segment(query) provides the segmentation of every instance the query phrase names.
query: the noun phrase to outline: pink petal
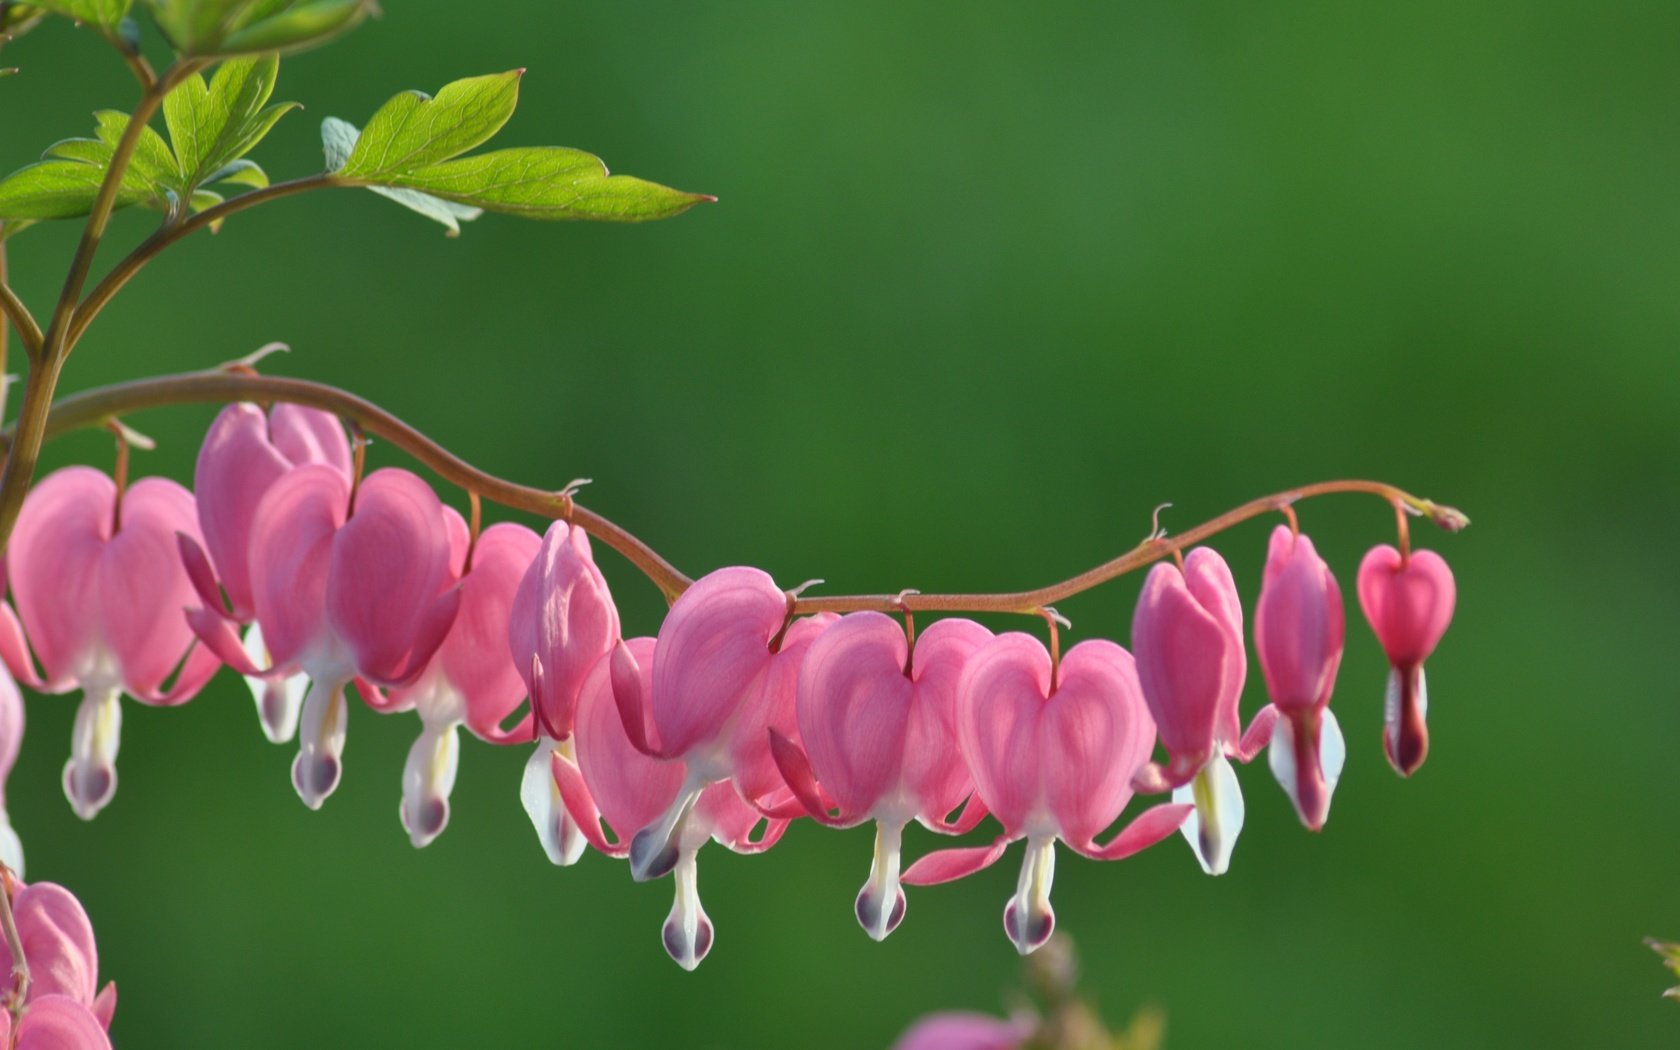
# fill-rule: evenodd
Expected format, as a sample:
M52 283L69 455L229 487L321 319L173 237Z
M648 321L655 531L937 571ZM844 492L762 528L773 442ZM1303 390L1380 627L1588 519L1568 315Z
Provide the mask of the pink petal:
M294 466L309 464L323 464L337 471L348 480L352 473L353 457L343 424L337 416L321 410L283 402L274 406L269 415L270 436L275 448Z
M1162 803L1144 811L1105 845L1098 845L1093 841L1067 840L1074 849L1084 855L1099 860L1119 860L1130 856L1170 836L1179 829L1196 808L1192 804Z
M105 546L100 565L101 622L104 640L120 664L126 691L139 696L155 693L182 658L194 635L182 611L198 599L179 554L177 533L196 538L198 527L194 497L174 481L149 476L131 485L122 499L121 527Z
M785 787L769 750L768 730L773 729L792 739L798 735L796 704L799 675L810 646L838 617L831 612L794 620L783 635L779 649L771 654L756 687L747 690L735 715L730 754L733 782L743 798L757 804Z
M625 856L628 851L628 841L610 842L602 832L601 816L576 765L554 752L551 759L552 773L566 810L574 823L590 845L603 854L617 858Z
M1270 741L1279 712L1275 705L1268 704L1258 712L1242 736L1239 744L1229 752L1230 756L1245 764L1251 761Z
M1012 839L1006 835L997 837L989 846L953 848L933 852L920 858L903 873L901 880L904 884L916 886L934 885L956 880L978 872L996 863L1002 856Z
M770 660L769 641L780 631L786 615L787 598L768 575L757 569L738 567L718 570L693 583L675 602L660 629L651 686L652 714L664 752L681 755L696 746L713 740L726 730L747 694L766 671Z
M102 473L87 467L70 467L55 472L38 482L26 497L8 547L9 580L20 620L44 669L49 691L61 692L73 686L91 658L101 619L100 558L112 531L115 497L115 483Z
M332 652L326 613L327 580L335 535L345 519L349 495L349 483L332 468L317 465L297 468L276 481L261 502L251 538L250 556L254 610L275 667L297 667L306 656L313 662L334 658L346 665L333 670L349 675L350 656Z
M85 911L72 893L57 884L41 882L23 887L13 899L13 909L20 940L31 971L31 1000L47 996L62 995L84 1004L93 1004L97 986L97 952L93 931ZM9 970L14 960L0 940L0 969Z
M1225 654L1227 673L1224 689L1219 699L1215 738L1226 744L1236 741L1242 732L1239 705L1247 669L1242 602L1231 570L1223 558L1210 548L1198 547L1190 552L1186 559L1184 573L1187 586L1200 605L1219 620L1227 630L1227 647Z
M1030 1034L1030 1026L974 1013L946 1012L927 1015L918 1021L893 1044L892 1050L1016 1050L1023 1045Z
M615 671L620 658L599 659L585 680L578 701L574 742L578 765L590 797L620 841L656 820L676 797L683 784L684 772L681 763L663 761L643 755L626 735L614 697ZM642 692L650 686L655 655L655 639L643 637L626 640L617 648L624 654Z
M769 849L778 841L788 825L787 820L769 820L764 822L762 834L755 840L751 833L759 826L762 816L758 810L744 801L729 783L712 784L702 791L695 805L694 822L696 830L705 829L715 841L737 853L754 854Z
M843 813L868 813L898 781L914 685L904 672L908 649L903 628L894 619L877 612L859 612L836 621L811 643L798 678L797 703L799 733L812 770Z
M1073 647L1062 658L1059 687L1043 706L1039 758L1044 801L1059 823L1061 838L1071 843L1087 841L1114 821L1131 797L1131 779L1155 745L1155 728L1143 701L1132 657L1119 645L1105 640L1088 640Z
M46 684L42 676L36 669L16 613L9 604L0 601L0 658L13 677L24 684L39 691L43 691Z
M1382 544L1370 550L1361 562L1357 580L1358 597L1363 611L1393 665L1401 668L1423 663L1432 652L1452 619L1456 597L1455 581L1445 561L1433 551L1417 550L1405 562L1394 547Z
M112 1050L109 1037L96 1016L83 1003L64 996L48 996L32 1000L17 1029L16 1050Z
M17 685L10 674L0 668L0 811L4 810L4 787L17 759L25 726L25 714L23 700Z
M1166 777L1172 786L1187 782L1212 754L1219 727L1221 701L1226 699L1234 672L1230 632L1224 619L1203 607L1186 583L1185 574L1169 561L1154 565L1145 581L1134 616L1132 634L1137 673L1148 708L1159 727L1161 739L1172 760Z
M972 795L974 784L957 742L956 726L958 687L963 672L972 656L993 637L992 632L970 620L950 617L930 625L918 636L913 657L912 677L914 685L910 714L906 721L901 772L902 784L921 802L917 817L929 828L960 834L974 826L987 813L984 803ZM943 818L966 798L970 802L955 825L948 825Z
M581 686L597 660L609 651L620 636L619 620L607 583L594 562L586 532L557 520L545 532L539 551L520 582L511 609L507 640L514 663L524 677L537 721L554 740L570 736ZM541 666L541 682L531 678L533 666Z
M1255 644L1271 698L1285 712L1328 704L1343 650L1344 620L1339 584L1305 535L1294 536L1286 526L1279 526L1272 534L1265 576L1254 619Z
M244 622L254 614L248 554L252 529L262 497L277 479L293 465L269 440L269 423L259 405L238 402L224 407L212 424L201 447L194 472L193 487L199 501L197 511L206 549L232 604L234 617Z
M107 982L96 997L91 1007L91 1011L101 1027L108 1030L117 1004L117 987L114 981Z
M833 800L826 797L816 780L807 754L800 746L774 729L769 729L770 750L780 775L793 795L799 811L796 815L807 815L826 826L835 827L851 826L863 819L859 815L842 812L837 818L829 815Z
M1040 797L1040 713L1050 686L1050 656L1038 639L1018 631L999 635L972 655L960 679L957 706L957 735L962 755L972 775L976 792L1012 837L1018 834Z
M271 669L258 667L246 652L233 622L212 609L196 605L185 610L187 623L204 647L220 660L242 675L257 677L270 673Z
M611 688L621 727L632 747L641 754L656 758L669 757L661 752L657 743L657 733L651 719L651 664L646 667L636 659L631 648L621 641L615 645L610 657ZM540 667L533 670L533 679L540 678Z
M326 593L326 614L334 632L352 649L358 674L379 684L394 684L419 674L446 632L455 610L438 602L450 584L450 538L442 506L432 488L410 472L387 467L367 477L357 491L355 510L333 539Z

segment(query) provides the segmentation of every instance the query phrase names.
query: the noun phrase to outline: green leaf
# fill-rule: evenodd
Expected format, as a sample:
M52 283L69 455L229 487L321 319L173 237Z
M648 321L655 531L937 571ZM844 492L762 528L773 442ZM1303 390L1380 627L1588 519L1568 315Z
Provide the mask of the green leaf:
M298 106L293 102L264 107L272 93L277 76L278 56L271 54L223 62L208 84L197 74L176 87L165 99L164 112L179 172L179 187L184 193L209 180L210 175L243 156L267 135L279 118Z
M459 222L476 220L482 213L482 209L439 199L413 190L391 188L380 186L368 186L371 190L445 226L449 237L459 236ZM323 147L329 172L341 169L354 150L360 133L354 126L336 118L327 118L322 125Z
M149 126L143 129L124 179L135 176L161 187L172 185L178 178L175 158L163 138ZM128 127L129 115L105 109L96 113L96 134L101 142L114 151ZM109 164L110 154L107 155L101 166Z
M352 27L375 8L372 0L147 0L161 29L182 54L195 57L228 56L273 51L288 51L319 44Z
M502 150L437 164L390 180L390 184L419 191L450 201L534 219L633 222L667 218L714 197L680 191L628 176L611 176L601 159L582 151L557 147L536 147Z
M205 184L235 184L259 189L269 186L269 179L265 171L253 161L241 159L232 162L205 178Z
M40 8L66 16L80 22L113 31L126 15L132 0L32 0L32 6Z
M453 158L487 141L506 123L516 107L521 69L504 73L463 79L448 84L433 98L418 92L405 92L392 98L371 117L342 169L346 177L383 182Z
M0 219L50 219L71 218L87 214L91 210L104 176L104 168L73 160L51 159L25 167L0 180ZM150 196L146 188L134 186L126 178L118 191L116 206L121 207L141 202Z

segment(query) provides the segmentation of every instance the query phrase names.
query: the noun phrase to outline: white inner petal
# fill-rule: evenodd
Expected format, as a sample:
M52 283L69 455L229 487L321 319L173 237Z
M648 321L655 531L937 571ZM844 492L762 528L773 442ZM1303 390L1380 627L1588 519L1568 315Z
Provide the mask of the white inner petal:
M63 777L66 794L76 814L84 820L90 820L109 802L115 791L117 778L115 763L120 745L122 715L119 692L114 686L99 690L88 688L79 704L72 731L72 754L64 769Z

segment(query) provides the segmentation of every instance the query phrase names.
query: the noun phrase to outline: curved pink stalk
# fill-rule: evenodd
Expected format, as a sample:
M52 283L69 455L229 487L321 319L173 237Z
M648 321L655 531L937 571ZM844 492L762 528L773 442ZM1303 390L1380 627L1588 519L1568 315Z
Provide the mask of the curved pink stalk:
M1361 607L1391 664L1385 713L1384 751L1395 771L1407 777L1422 765L1428 753L1426 677L1423 664L1440 640L1452 618L1456 597L1455 581L1445 561L1431 550L1412 551L1408 559L1392 546L1381 545L1366 553L1358 572L1357 589Z
M422 733L411 748L403 776L403 799L400 815L415 847L426 846L444 829L449 817L449 797L457 769L459 748L457 726L464 723L476 736L497 743L526 742L530 734L504 731L501 725L525 697L525 686L506 644L514 595L542 542L535 532L518 524L502 523L485 529L474 548L472 566L459 580L460 608L447 635L414 685L394 689L389 700L396 708L414 707L423 722Z
M1313 830L1322 828L1346 753L1338 722L1328 707L1343 649L1345 627L1340 587L1309 539L1280 524L1272 533L1254 625L1255 644L1270 695L1281 716L1271 744L1270 763L1274 774L1289 795L1304 825Z
M198 535L193 496L176 483L161 478L143 478L127 490L118 509L116 484L106 475L86 467L70 467L43 478L26 500L9 548L10 581L20 623L44 670L39 677L19 646L6 645L16 676L48 692L84 691L72 737L72 755L64 773L65 791L78 815L90 820L110 799L116 787L115 759L120 742L120 697L124 692L148 704L175 705L193 697L219 665L213 654L196 645L182 609L194 602L194 588L177 553L177 534Z
M1012 631L985 644L969 659L958 687L957 738L974 779L976 792L1004 827L1005 837L989 849L952 851L951 864L936 854L918 861L903 877L908 884L947 881L993 863L1005 842L1025 837L1027 847L1018 887L1003 913L1006 932L1021 954L1029 953L1047 941L1055 923L1049 899L1054 869L1054 845L1057 840L1094 859L1121 859L1173 833L1191 812L1189 805L1164 805L1148 810L1104 845L1094 839L1119 816L1132 796L1131 780L1153 750L1156 729L1141 695L1132 656L1112 641L1090 640L1073 647L1062 659L1054 688L1051 657L1037 638Z
M912 819L941 832L967 830L947 823L946 816L971 795L974 786L955 743L956 688L965 663L993 635L968 619L945 619L930 626L917 641L912 661L903 628L884 613L864 612L847 616L827 627L810 646L801 669L797 695L798 722L811 772L840 812L833 821L816 811L827 823L848 824L872 818L877 823L876 848L869 878L856 898L855 911L862 927L878 941L902 922L907 902L899 886L902 830ZM785 778L800 761L793 742L778 736L772 749ZM969 813L975 823L985 810L976 804ZM796 773L789 784L807 779ZM795 791L809 798L809 788Z

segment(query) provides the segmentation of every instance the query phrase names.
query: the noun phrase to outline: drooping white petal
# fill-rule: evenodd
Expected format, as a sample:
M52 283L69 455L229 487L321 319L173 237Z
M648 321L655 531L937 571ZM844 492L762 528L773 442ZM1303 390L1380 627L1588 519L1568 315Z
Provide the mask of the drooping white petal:
M281 744L289 742L296 733L301 707L310 682L306 674L299 673L292 675L243 676L252 693L264 734L273 743ZM259 625L253 622L243 636L243 648L254 664L260 667L268 666L270 657L263 640Z
M115 761L119 750L122 715L119 689L88 689L79 705L72 730L72 755L64 767L63 780L65 792L76 814L83 820L91 820L110 801L116 788L117 776Z
M1054 928L1054 913L1050 903L1050 894L1055 865L1054 838L1028 838L1016 892L1005 907L1004 926L1009 937L1022 956L1033 952L1048 940Z
M709 951L714 939L713 926L702 906L698 893L696 850L683 850L674 867L675 895L672 907L662 928L662 940L669 955L685 970L693 971Z
M1288 795L1298 812L1302 811L1299 771L1296 762L1295 727L1292 718L1279 718L1268 751L1268 762L1274 776ZM1324 786L1324 815L1327 819L1329 805L1345 763L1346 755L1345 740L1334 712L1327 707L1321 711L1317 753Z
M684 833L697 801L707 784L691 773L674 799L658 819L635 833L630 844L628 856L632 879L639 882L659 877L673 870L683 852Z
M521 786L521 801L533 824L545 853L553 864L567 866L576 863L587 847L587 841L566 808L554 778L552 760L557 753L563 761L574 762L571 741L557 742L545 736L540 739L524 770Z
M456 722L435 723L427 721L408 754L403 775L403 800L398 812L415 848L427 846L446 827L450 813L449 800L458 770L459 742Z
M861 925L873 940L880 942L897 927L904 917L907 901L900 885L902 822L882 820L877 822L874 856L869 878L855 899L855 913Z
M1345 739L1333 711L1327 708L1323 712L1319 750L1322 768L1328 792L1333 794L1345 765L1346 755Z
M1202 869L1209 875L1223 875L1228 869L1231 854L1244 824L1245 804L1235 772L1223 752L1217 751L1191 782L1173 790L1174 803L1191 803L1196 807L1181 827L1181 832L1188 841Z
M347 708L344 696L345 682L316 679L311 683L303 704L299 732L300 748L292 768L293 783L300 797L310 809L318 809L338 785L342 769L342 757L347 731Z

